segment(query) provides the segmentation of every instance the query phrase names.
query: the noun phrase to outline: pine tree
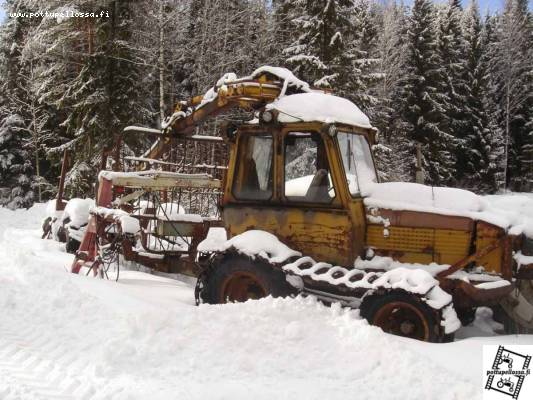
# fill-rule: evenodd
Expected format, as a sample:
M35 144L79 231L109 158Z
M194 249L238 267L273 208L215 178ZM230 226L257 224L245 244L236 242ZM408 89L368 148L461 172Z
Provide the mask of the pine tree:
M103 6L98 6L99 1L87 0L76 4L78 11L104 13L102 18L88 19L82 23L74 18L67 19L40 34L51 42L45 47L52 66L51 70L42 77L45 89L41 95L43 100L54 103L58 108L68 111L61 125L65 128L63 144L55 149L58 154L65 148L72 150L74 165L70 176L79 177L80 181L71 181L69 194L77 196L92 195L91 187L95 180L103 152L109 150L119 142L124 127L133 124L141 124L152 117L149 110L141 101L143 96L141 62L131 45L133 28L132 17L136 7L130 2L117 0L104 2ZM64 82L62 90L54 87L54 80ZM130 146L134 137L125 137Z
M409 139L422 144L423 167L426 174L426 182L435 185L446 185L452 181L454 161L450 152L449 147L455 138L445 131L447 126L446 115L448 98L441 90L443 83L442 61L437 50L436 34L434 30L434 10L429 0L415 0L409 22L408 41L408 69L409 77L405 87L406 104L404 112L404 117L407 124L407 132ZM415 148L413 143L411 153L415 161ZM414 163L411 170L414 172Z
M287 49L292 43L296 43L298 41L299 33L297 28L297 24L293 21L305 13L305 0L272 0L273 10L273 19L275 43L278 48ZM281 52L281 58L280 60L281 64L285 64L285 58Z
M352 0L303 0L303 15L293 20L299 35L297 41L283 51L288 56L287 62L297 76L319 87L331 88L336 86L336 82L343 79L341 68L349 65L349 61L345 51L346 45L346 36L352 27L348 14L349 9L352 5ZM296 5L301 4L297 1Z
M517 114L520 116L515 122L517 132L513 141L513 153L516 154L516 162L512 163L512 167L515 172L511 178L511 182L515 190L526 192L533 192L533 48L530 43L533 43L533 15L528 10L528 0L517 0L517 13L520 17L523 24L523 33L525 38L524 42L525 46L522 51L526 54L525 58L526 70L523 77L523 87L524 99Z
M12 114L2 118L0 125L0 205L13 209L26 207L30 207L34 201L34 188L33 169L29 152L24 148L28 141L24 134L26 129L22 118L16 114Z
M379 54L376 50L378 43L378 29L376 25L376 15L371 3L367 0L357 0L352 13L351 21L352 29L344 35L346 43L344 49L345 55L342 59L347 65L342 65L337 82L339 94L351 100L365 112L372 113L378 103L378 99L373 88L379 84L383 78L383 74L379 71L380 63Z
M32 139L29 128L30 122L26 101L28 80L21 79L26 70L22 58L22 52L31 28L36 22L29 19L10 19L0 28L0 190L0 204L12 208L30 207L34 201L35 178L32 163ZM18 11L23 12L27 10L23 1L10 0L6 4L8 12Z
M493 192L497 189L496 184L496 166L492 159L492 155L497 150L491 139L494 134L491 130L490 121L487 107L488 85L486 54L486 44L484 40L477 1L473 0L466 12L464 18L465 61L463 78L466 100L463 113L469 115L465 120L460 133L456 132L456 137L460 138L457 163L458 179L461 186L479 190L483 192Z
M445 106L446 120L448 125L445 130L456 139L448 144L449 149L455 156L456 160L454 180L460 181L463 177L463 173L466 169L466 165L469 161L469 145L468 140L465 136L465 130L469 117L466 109L467 95L465 76L465 45L461 29L461 16L462 12L460 0L451 0L438 12L437 23L438 28L437 37L438 42L437 51L443 66L444 81L440 91L448 97Z
M498 122L504 132L504 148L503 161L504 189L510 185L514 191L528 190L531 175L530 168L530 136L527 128L532 94L531 71L533 64L533 52L531 46L531 23L522 0L506 0L503 14L497 19L495 33L496 39L491 48L491 74L493 82L493 95L498 106Z
M380 179L386 181L394 181L409 180L410 159L409 154L410 146L405 136L404 124L402 120L402 110L404 106L403 86L405 82L406 54L406 20L405 9L394 2L390 2L384 7L381 17L379 34L377 40L376 49L379 62L377 69L381 80L372 87L379 104L372 108L372 122L379 129L380 145L374 152L380 173Z

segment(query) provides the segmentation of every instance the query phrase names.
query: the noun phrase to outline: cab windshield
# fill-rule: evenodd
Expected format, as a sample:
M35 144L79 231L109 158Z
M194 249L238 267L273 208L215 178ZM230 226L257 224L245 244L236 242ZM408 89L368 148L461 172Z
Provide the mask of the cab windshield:
M342 158L347 181L349 186L349 190L352 195L360 195L362 189L373 183L377 183L377 178L369 145L364 136L360 135L343 132L338 132L337 138Z

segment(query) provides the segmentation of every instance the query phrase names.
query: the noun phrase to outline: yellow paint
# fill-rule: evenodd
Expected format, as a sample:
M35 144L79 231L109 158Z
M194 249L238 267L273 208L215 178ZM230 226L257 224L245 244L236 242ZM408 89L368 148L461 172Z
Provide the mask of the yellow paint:
M239 207L227 206L224 210L224 219L226 223L226 227L232 236L236 235L251 229L261 229L276 235L281 241L290 247L312 257L316 260L328 262L338 265L352 265L354 258L352 251L353 237L351 233L351 224L345 212L338 210L319 209L315 208L303 210L298 208L256 207Z
M502 235L502 231L500 228L486 224L481 224L478 228L478 233L476 243L476 250L478 250L489 245L498 239ZM501 273L502 271L501 265L503 253L503 249L500 246L477 261L477 265L482 265L488 272Z
M384 234L384 225L370 224L367 227L367 245L378 250L384 250L391 253L391 256L403 262L416 262L421 263L433 261L440 264L453 264L465 257L469 254L469 250L471 237L471 233L457 230L422 228L415 228L391 226L387 228L388 236Z

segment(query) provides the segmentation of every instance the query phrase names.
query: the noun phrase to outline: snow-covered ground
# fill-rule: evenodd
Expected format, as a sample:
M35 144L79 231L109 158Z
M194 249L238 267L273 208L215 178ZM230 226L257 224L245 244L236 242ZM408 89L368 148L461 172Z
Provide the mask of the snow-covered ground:
M493 336L497 325L490 318L489 309L479 309L476 323L457 332L454 344L428 344L387 335L359 318L358 312L323 306L312 299L266 299L239 304L194 306L193 286L182 282L135 271L123 271L118 282L103 280L67 273L72 258L58 242L40 239L40 222L45 213L45 205L38 205L29 210L12 211L0 208L0 399L241 399L421 399L480 399L482 395L482 344L533 344L533 335L509 336ZM504 202L506 206L515 207L526 202L527 197L489 197L491 203Z

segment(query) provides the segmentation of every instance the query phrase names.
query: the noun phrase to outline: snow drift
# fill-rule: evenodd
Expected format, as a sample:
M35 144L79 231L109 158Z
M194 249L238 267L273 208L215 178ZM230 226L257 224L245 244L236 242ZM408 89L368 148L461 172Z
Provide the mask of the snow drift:
M266 299L239 304L194 307L193 287L181 282L134 271L123 271L118 283L67 273L73 255L64 253L60 243L40 240L40 221L45 215L44 205L27 210L11 211L0 207L0 352L0 398L7 400L55 398L94 400L150 399L154 400L174 398L200 399L249 398L252 392L255 399L346 399L347 393L356 393L358 397L370 400L390 400L399 398L448 400L454 398L480 399L482 391L481 351L483 343L533 344L533 337L528 335L470 339L448 344L428 344L387 335L360 319L357 311L344 310L337 306L328 308L312 299ZM471 328L470 332L488 335L483 330ZM483 329L490 332L490 324L486 323Z

